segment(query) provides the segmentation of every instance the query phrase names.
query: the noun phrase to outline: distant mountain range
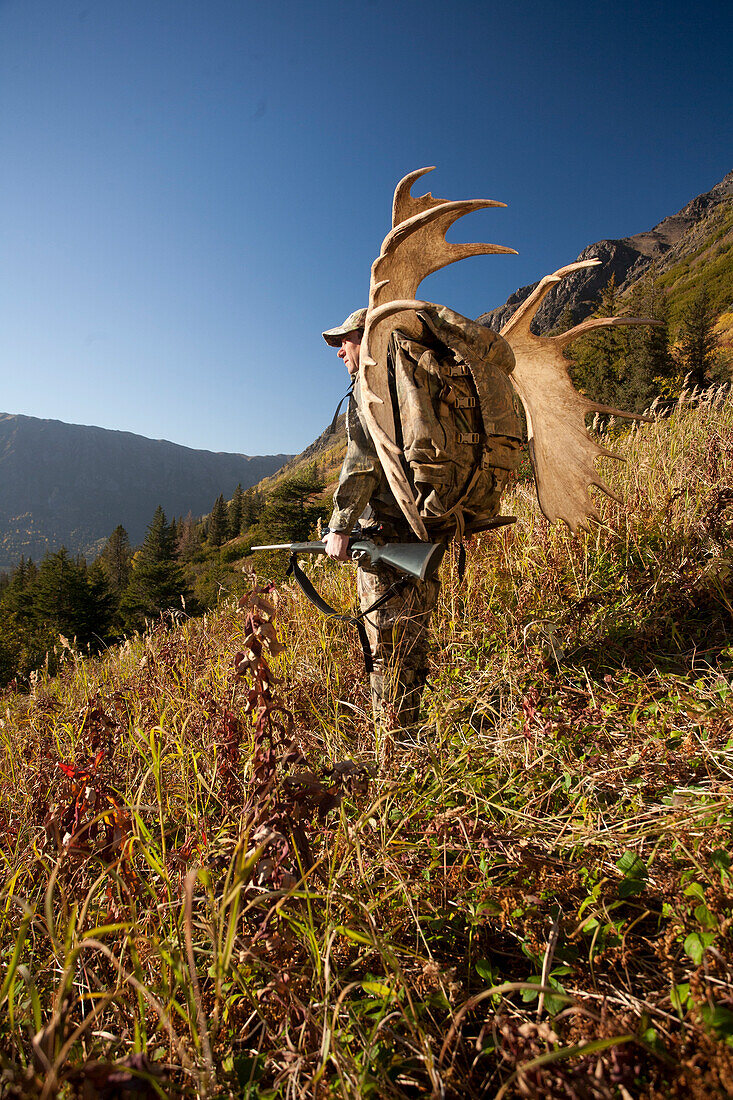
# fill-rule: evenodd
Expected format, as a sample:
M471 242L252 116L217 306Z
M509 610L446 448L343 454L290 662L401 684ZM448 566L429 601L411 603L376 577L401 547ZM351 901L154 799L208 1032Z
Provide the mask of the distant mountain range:
M620 240L602 240L586 247L577 260L600 259L601 266L568 275L546 298L536 314L531 328L539 334L547 334L571 316L576 324L588 317L595 307L601 292L613 276L622 295L653 269L661 285L668 291L674 325L676 308L681 305L692 288L702 282L707 285L717 312L733 312L733 170L709 191L693 199L677 213L666 218L650 230ZM527 298L537 283L517 289L504 304L480 316L478 321L497 331L507 322L518 305ZM559 257L559 267L570 260Z
M36 560L64 545L72 552L94 557L118 523L127 529L132 545L140 542L157 506L161 504L167 516L207 513L220 492L230 498L239 482L246 489L272 473L290 459L290 455L249 456L192 449L162 440L152 440L132 433L63 423L20 415L0 414L0 570L8 570L24 556Z

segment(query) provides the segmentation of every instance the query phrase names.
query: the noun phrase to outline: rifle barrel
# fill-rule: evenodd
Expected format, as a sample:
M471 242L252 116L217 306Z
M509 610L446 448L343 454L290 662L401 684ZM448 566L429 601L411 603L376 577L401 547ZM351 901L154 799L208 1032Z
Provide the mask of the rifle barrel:
M272 550L291 549L292 544L275 544L273 545L259 546L255 546L251 547L251 551L262 550Z

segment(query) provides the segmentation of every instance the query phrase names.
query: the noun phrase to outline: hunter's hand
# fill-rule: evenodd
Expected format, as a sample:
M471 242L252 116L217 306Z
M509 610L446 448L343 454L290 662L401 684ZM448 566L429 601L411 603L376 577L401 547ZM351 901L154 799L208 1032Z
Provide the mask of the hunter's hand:
M344 561L348 560L348 555L349 535L344 533L336 532L329 532L324 543L326 555L330 558L340 561Z

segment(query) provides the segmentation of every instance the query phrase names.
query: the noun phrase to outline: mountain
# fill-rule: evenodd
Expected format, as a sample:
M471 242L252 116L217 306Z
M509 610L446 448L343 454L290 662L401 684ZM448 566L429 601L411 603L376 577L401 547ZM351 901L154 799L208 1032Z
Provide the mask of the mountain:
M645 275L653 271L668 294L673 326L686 302L702 282L708 287L716 312L723 314L733 312L733 170L709 191L693 199L677 213L666 218L652 229L618 240L602 240L586 247L577 260L600 259L601 266L569 275L545 299L532 324L532 331L546 335L572 317L573 323L579 323L591 314L602 291L613 275L622 297ZM537 283L517 289L503 305L480 316L478 321L497 331L507 322L518 305L526 299Z
M153 440L127 432L70 424L20 415L0 414L0 570L8 570L23 556L38 559L64 545L72 552L94 557L117 524L125 526L133 545L141 540L157 506L161 504L169 518L174 515L207 513L220 492L230 497L239 482L245 489L272 473L290 459L291 455L252 456L197 450L162 440Z

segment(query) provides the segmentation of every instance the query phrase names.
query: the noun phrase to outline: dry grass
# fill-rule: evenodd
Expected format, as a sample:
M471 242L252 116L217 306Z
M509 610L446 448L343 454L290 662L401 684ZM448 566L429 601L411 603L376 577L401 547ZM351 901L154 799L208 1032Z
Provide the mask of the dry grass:
M730 508L733 501L733 407L707 401L616 440L628 463L607 473L629 505L603 504L604 525L575 540L539 517L527 483L519 483L504 509L521 517L516 526L476 540L462 585L447 561L421 744L400 749L386 773L377 775L358 645L347 629L327 623L291 587L281 586L275 626L286 652L269 657L266 602L153 629L97 661L70 655L57 679L37 678L31 694L1 699L3 904L0 908L1 1096L146 1095L285 1097L722 1097L733 1093L733 1036L731 840L733 643ZM347 607L353 597L352 571L317 562L312 569L328 598ZM276 684L260 662L260 646L281 682Z

